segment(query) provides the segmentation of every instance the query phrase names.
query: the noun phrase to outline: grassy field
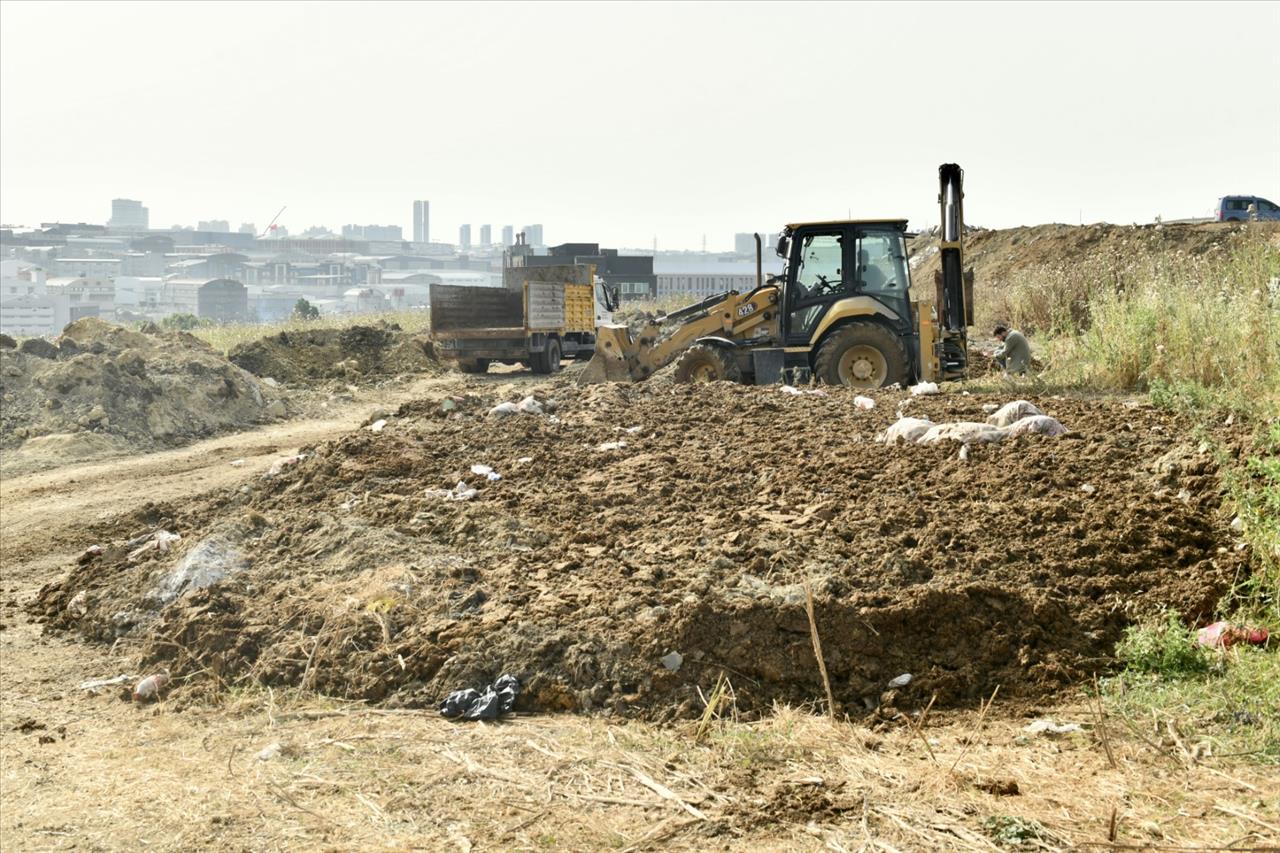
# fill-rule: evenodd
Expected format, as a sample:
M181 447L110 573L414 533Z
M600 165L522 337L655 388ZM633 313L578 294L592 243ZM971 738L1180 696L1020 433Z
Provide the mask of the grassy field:
M191 330L192 334L204 340L221 352L226 353L239 344L255 340L284 331L298 331L308 329L339 329L359 325L372 325L381 322L397 325L406 331L416 332L428 330L430 315L427 309L406 309L387 313L354 315L336 315L309 320L291 319L277 323L257 324L250 323L200 326Z

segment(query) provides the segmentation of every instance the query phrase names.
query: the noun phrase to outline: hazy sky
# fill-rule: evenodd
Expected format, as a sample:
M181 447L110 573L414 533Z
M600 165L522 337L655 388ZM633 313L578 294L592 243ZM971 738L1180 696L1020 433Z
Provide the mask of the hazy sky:
M1217 196L1234 192L1280 197L1280 3L1013 4L591 3L546 4L212 3L0 4L0 222L32 225L51 220L105 222L113 196L143 199L155 228L216 218L264 224L287 203L281 222L296 233L311 225L400 224L410 237L413 199L431 200L433 239L455 241L460 223L515 225L543 222L547 241L672 248L728 249L735 231L766 230L809 218L908 216L916 228L936 221L936 166L952 160L966 168L967 219L986 226L1107 220L1121 222L1206 215Z

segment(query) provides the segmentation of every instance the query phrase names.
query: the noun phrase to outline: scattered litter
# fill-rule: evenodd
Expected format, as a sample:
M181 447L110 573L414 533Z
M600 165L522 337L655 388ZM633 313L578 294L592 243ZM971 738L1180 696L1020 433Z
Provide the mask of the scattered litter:
M660 658L660 661L665 668L673 673L678 672L682 665L683 661L683 656L678 652L674 651Z
M623 432L630 434L636 434L640 433L643 429L642 425L633 426L625 428L621 428Z
M83 563L94 557L102 555L104 551L103 546L96 544L88 547L81 555L79 559Z
M513 675L505 674L481 691L469 688L450 693L443 701L439 708L440 714L447 718L460 718L466 720L493 720L511 711L521 688L519 682Z
M1081 731L1082 727L1076 723L1064 723L1060 724L1049 720L1040 719L1032 722L1023 730L1031 734L1045 734L1053 736L1074 732Z
M440 407L443 412L453 412L457 407L457 402L452 398L445 398L441 403Z
M904 673L892 679L888 683L888 688L900 688L905 687L910 684L913 679L913 675L909 673Z
M476 489L469 486L464 481L458 481L453 489L427 489L425 493L427 497L431 497L440 498L449 501L465 501L473 498L479 493Z
M876 406L876 402L874 399L860 395L854 397L854 406L859 409L868 410L874 409Z
M533 457L525 456L526 457L521 457L517 459L517 463L522 464L526 464L533 461Z
M281 743L276 741L263 748L256 756L256 760L261 761L268 761L280 754L283 748Z
M1009 426L1026 417L1045 414L1038 407L1026 400L1017 400L1007 404L997 410L987 418L987 422L993 425L1001 427Z
M78 617L82 617L87 614L87 592L84 590L79 590L72 598L67 606L68 610L74 615Z
M126 544L142 543L128 554L128 559L133 560L150 550L154 550L163 553L168 551L173 542L180 540L181 536L162 529L160 529L133 540Z
M79 689L94 693L98 693L104 688L113 687L130 683L138 677L130 674L122 674L111 678L86 680L79 684Z
M272 377L264 377L261 381L269 387L275 388L279 387L280 383Z
M245 464L245 460L242 458L240 459L232 460L229 464L233 467L241 467Z
M138 682L133 691L132 697L135 702L153 701L159 697L160 692L166 688L170 681L169 672L165 671L147 677Z
M604 452L622 449L626 447L627 445L626 441L620 441L608 442L603 443L596 446L596 451Z
M522 413L534 415L542 415L544 412L544 406L531 395L523 398L517 406L517 410Z
M488 465L478 464L473 464L470 468L471 472L478 475L485 476L488 481L497 481L502 479L501 475Z
M1096 491L1096 487L1088 483L1086 483L1081 485L1079 490L1086 494L1094 494Z
M909 388L910 394L914 396L935 395L941 393L938 384L931 382L922 382Z
M1033 434L1038 434L1050 437L1058 437L1067 433L1066 428L1054 418L1044 415L1029 415L1018 420L1008 427L1008 436L1015 436Z
M1244 523L1241 516L1237 515L1232 520L1229 527L1232 532L1239 534L1244 532Z
M896 444L899 440L914 444L935 425L927 419L908 417L903 416L886 430L883 437L884 442L891 445Z
M993 443L1002 440L1006 434L1005 430L986 423L965 422L939 424L931 427L915 442L922 445L938 444L947 441L957 441L965 444L974 443Z
M308 456L304 452L276 460L264 475L264 479L278 475L285 469L293 466L299 463Z
M500 417L513 416L519 414L520 410L516 404L508 402L504 402L497 405L490 409L488 413L488 417Z
M1263 645L1267 643L1270 633L1264 628L1252 628L1236 625L1227 621L1218 621L1199 630L1197 634L1197 643L1202 646L1210 648L1228 648L1233 645L1241 643L1256 645Z
M992 403L982 404L982 409L984 413L989 414L993 413L999 408L996 404Z
M379 433L384 429L387 423L387 419L378 419L366 427L372 432Z
M189 592L205 588L218 582L227 576L247 568L250 563L232 544L221 538L212 537L202 541L189 551L182 559L149 593L149 597L164 605Z
M802 389L789 385L782 385L779 390L783 393L793 395L827 396L826 390L818 389Z
M969 444L963 444L960 449L958 457L961 461L967 461L969 457Z

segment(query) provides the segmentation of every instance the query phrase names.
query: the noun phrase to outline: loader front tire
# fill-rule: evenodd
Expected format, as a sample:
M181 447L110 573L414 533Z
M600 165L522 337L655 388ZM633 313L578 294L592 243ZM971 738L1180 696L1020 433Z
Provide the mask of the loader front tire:
M887 328L875 323L857 322L836 330L821 344L815 361L814 372L817 379L825 384L850 386L856 388L876 388L898 383L906 385L909 361L900 338Z
M737 382L741 381L741 372L731 352L723 347L707 344L696 344L688 349L682 356L676 366L675 381L683 383L695 383L717 381L726 381Z

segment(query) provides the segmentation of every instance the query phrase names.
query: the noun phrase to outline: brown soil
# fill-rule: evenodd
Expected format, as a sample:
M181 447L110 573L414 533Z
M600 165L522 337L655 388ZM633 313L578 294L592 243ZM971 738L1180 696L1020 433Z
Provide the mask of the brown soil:
M375 326L354 326L343 329L320 329L282 332L234 347L229 354L230 361L255 375L293 385L310 386L330 380L360 381L375 377L409 373L439 373L439 367L427 336L405 333L395 324L380 323Z
M957 458L956 446L886 447L872 439L893 420L895 406L939 420L983 420L982 405L1006 399L958 393L916 400L885 391L871 412L854 409L849 392L793 397L768 389L733 386L573 386L563 381L551 388L556 416L484 417L499 396L475 382L450 398L442 391L402 407L382 432L359 431L312 449L308 458L276 475L185 504L157 504L98 528L84 540L107 546L42 591L36 609L48 623L106 643L127 636L148 667L167 665L188 691L247 683L289 685L396 706L430 706L450 690L512 671L525 682L522 708L653 716L700 713L699 697L723 672L733 680L739 709L758 712L774 700L809 702L822 696L805 613L803 583L810 581L834 696L850 712L920 705L935 693L941 705L971 703L1001 684L1001 696L1032 700L1108 666L1112 646L1133 614L1168 604L1190 617L1206 617L1245 561L1231 548L1215 465L1174 417L1143 404L1051 398L1035 401L1073 430L1065 439L1019 438ZM202 560L249 566L164 606L156 596L163 582L192 551ZM129 556L124 539L162 526L183 536L173 550ZM462 479L480 490L470 502L449 502L426 494ZM468 470L475 463L492 465L503 480L489 483ZM888 692L886 682L904 672L915 676L908 688ZM673 651L683 658L675 673L659 661ZM601 451L599 444L622 440L625 448Z
M5 448L4 473L111 453L153 449L187 443L193 439L286 417L289 411L281 393L234 365L202 341L184 332L133 331L92 318L71 323L54 343L32 338L20 349L0 349L0 447Z

